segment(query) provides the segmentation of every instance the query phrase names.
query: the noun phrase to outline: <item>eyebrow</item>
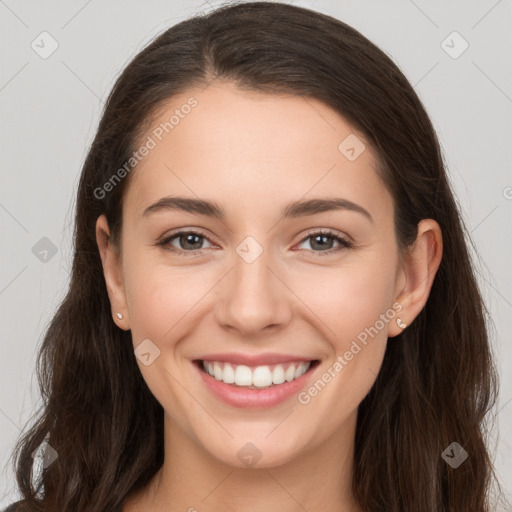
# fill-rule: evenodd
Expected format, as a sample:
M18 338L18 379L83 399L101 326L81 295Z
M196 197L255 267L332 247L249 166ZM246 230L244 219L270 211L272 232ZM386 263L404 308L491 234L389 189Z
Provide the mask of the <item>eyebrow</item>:
M365 209L359 205L346 199L338 198L323 198L321 199L299 200L286 205L281 212L281 219L286 219L297 218L321 213L330 211L343 210L353 211L361 214L373 223L374 221L370 213ZM211 201L199 199L175 196L168 196L160 199L145 209L142 216L145 217L156 212L171 210L183 211L188 213L197 214L224 220L226 216L224 210L216 203Z

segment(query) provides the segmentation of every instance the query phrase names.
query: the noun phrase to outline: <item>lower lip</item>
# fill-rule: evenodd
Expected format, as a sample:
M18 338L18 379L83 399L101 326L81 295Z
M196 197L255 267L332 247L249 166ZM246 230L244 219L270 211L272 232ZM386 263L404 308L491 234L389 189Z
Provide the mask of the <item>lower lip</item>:
M203 381L213 394L228 404L240 408L268 408L285 401L300 391L317 367L319 363L313 364L307 372L295 380L271 387L259 390L227 384L222 381L217 380L202 370L199 366L201 363L194 362L193 365L199 373Z

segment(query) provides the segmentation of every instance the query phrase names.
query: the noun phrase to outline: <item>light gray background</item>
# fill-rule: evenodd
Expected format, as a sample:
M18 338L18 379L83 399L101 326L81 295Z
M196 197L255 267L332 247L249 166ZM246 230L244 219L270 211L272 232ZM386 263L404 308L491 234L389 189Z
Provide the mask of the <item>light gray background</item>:
M9 458L15 440L40 401L34 372L35 356L45 328L65 292L71 263L71 239L76 186L87 149L93 138L103 103L118 73L153 36L200 10L208 11L220 2L163 0L150 2L113 0L57 1L53 2L0 0L1 67L0 71L1 161L0 215L1 237L0 266L0 324L2 328L0 367L0 507L17 498ZM502 379L497 428L494 433L496 470L508 495L512 493L512 345L510 338L512 312L511 243L512 177L511 173L512 91L512 0L458 1L335 1L288 1L331 15L355 27L390 55L410 80L429 112L442 144L451 179L466 222L481 259L478 270L484 295L496 327L493 340ZM30 46L44 30L50 33L60 47L44 60ZM455 30L470 44L467 50L455 59L443 50L442 42ZM42 237L48 237L59 251L44 263L31 250ZM451 53L462 48L461 41L450 37L444 45L452 46Z

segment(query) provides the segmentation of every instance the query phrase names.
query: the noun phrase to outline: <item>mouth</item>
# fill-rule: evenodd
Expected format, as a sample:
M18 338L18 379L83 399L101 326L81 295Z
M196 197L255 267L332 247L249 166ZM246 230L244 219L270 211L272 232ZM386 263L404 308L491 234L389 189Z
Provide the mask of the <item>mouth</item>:
M200 371L218 381L235 388L255 390L264 390L273 388L277 388L299 379L304 375L312 371L320 362L318 359L306 361L291 361L275 364L252 366L241 364L235 364L224 361L194 360L193 363L198 367Z

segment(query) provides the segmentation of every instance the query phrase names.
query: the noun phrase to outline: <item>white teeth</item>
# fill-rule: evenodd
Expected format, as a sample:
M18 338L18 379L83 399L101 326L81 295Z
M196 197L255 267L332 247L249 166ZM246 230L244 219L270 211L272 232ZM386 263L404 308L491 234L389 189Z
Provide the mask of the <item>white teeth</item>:
M252 384L257 387L266 387L272 385L273 381L272 380L272 373L268 366L262 366L255 368L252 374Z
M249 367L242 365L236 366L235 375L235 384L238 386L248 386L252 385L252 373ZM222 380L221 378L217 380Z
M298 378L304 374L309 368L309 363L300 363L295 372L295 378Z
M231 365L226 363L224 366L222 378L219 380L223 380L225 383L230 384L235 383L235 372L232 366Z
M298 378L308 371L312 362L277 364L272 368L266 365L251 368L245 365L232 365L228 363L203 361L202 364L205 371L217 380L222 381L228 384L234 384L237 386L252 386L258 388L263 388L288 382Z
M272 382L275 384L282 384L285 380L285 373L284 369L282 365L277 365L274 369L272 375Z
M285 372L285 380L289 382L293 380L295 376L295 367L292 365L290 365Z
M214 362L213 367L214 376L216 380L222 380L223 376L223 371L221 367L218 362Z

